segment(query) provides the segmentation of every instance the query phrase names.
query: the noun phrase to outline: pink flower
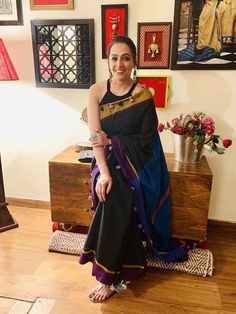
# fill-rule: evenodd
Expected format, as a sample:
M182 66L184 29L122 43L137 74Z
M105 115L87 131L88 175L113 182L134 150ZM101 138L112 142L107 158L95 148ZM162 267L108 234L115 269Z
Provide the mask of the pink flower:
M180 126L174 128L174 133L181 135L185 134L184 133L184 128Z
M157 129L161 132L164 130L168 130L178 135L192 138L193 145L197 146L196 147L196 151L198 149L198 145L203 139L205 136L205 147L209 149L209 151L214 151L218 154L222 155L225 151L225 149L232 145L232 140L227 138L223 140L218 134L215 134L215 122L212 118L208 116L203 112L193 112L190 116L190 114L185 115L182 113L177 117L173 118L172 120L168 121L164 124L160 123Z
M206 117L202 119L202 124L205 126L210 126L210 127L214 126L215 123L213 119L209 117Z
M232 140L230 139L224 139L223 141L223 145L226 149L227 148L232 145Z
M161 132L164 130L164 124L160 123L159 123L158 127L158 131Z
M205 133L209 136L211 136L213 133L214 135L215 127L209 126L207 126L205 130Z

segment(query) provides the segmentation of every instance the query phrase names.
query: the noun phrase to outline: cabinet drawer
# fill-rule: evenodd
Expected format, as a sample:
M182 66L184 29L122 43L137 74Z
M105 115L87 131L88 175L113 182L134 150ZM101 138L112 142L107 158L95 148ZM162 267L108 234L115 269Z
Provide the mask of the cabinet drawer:
M208 208L200 208L176 206L172 206L172 236L176 238L184 239L197 240L202 241L206 240L206 235L208 216Z
M208 211L211 191L212 177L208 176L196 175L187 175L183 176L170 174L171 199L172 206L192 207L201 209L203 208Z
M74 165L49 164L50 187L51 207L51 213L52 221L57 222L72 223L86 226L90 225L92 217L92 212L91 208L92 204L90 199L89 199L91 187L90 184L90 167Z

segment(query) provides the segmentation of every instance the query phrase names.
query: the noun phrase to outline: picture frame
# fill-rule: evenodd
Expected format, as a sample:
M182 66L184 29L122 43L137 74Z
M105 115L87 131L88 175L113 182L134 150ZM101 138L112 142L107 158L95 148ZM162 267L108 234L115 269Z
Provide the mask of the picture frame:
M22 3L21 1L22 0L6 0L2 5L0 8L0 25L10 26L11 25L23 25Z
M171 69L176 70L236 70L236 61L235 57L236 53L236 34L231 33L227 30L223 23L231 24L230 18L231 2L227 3L219 2L214 7L214 1L205 3L203 0L193 0L189 1L179 0L175 0L173 34L171 64ZM227 14L227 19L225 18Z
M137 82L146 87L149 88L153 96L156 109L160 110L167 109L168 102L170 95L169 80L169 76L167 75L148 75L138 74L137 77Z
M50 20L31 20L31 27L32 39L34 62L36 87L57 88L66 88L89 89L91 85L95 83L95 56L94 33L94 19L60 19Z
M149 22L147 23L138 23L138 29L137 58L137 68L144 69L168 69L170 66L170 52L171 38L171 34L172 22Z
M128 34L128 4L116 4L112 5L101 5L102 38L102 59L106 59L107 57L107 49L110 42L114 37L118 35L122 35L127 36Z
M74 0L30 0L30 9L33 10L73 10L74 8Z

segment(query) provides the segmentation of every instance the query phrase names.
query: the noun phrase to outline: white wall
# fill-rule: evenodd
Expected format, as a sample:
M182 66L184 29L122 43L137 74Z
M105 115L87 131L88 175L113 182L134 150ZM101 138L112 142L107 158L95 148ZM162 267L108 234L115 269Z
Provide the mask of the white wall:
M0 149L2 157L6 195L12 197L42 200L49 200L49 194L48 161L64 148L77 142L87 140L88 136L88 129L80 120L81 113L87 102L88 90L78 89L69 89L35 88L30 22L31 19L47 19L94 18L95 24L96 81L106 79L108 74L106 60L101 59L101 4L129 3L129 36L137 43L137 22L168 22L173 21L174 9L174 0L159 0L95 1L75 0L75 11L29 11L29 1L23 0L23 6L24 26L0 26L0 36L4 41L20 79L20 81L0 82ZM236 90L235 85L235 71L200 71L140 70L139 73L169 74L171 78L171 83L173 95L167 111L159 111L159 121L164 122L176 116L181 112L190 113L196 110L203 110L216 119L217 132L224 137L231 137L235 143ZM236 221L235 205L236 201L235 191L236 175L235 159L236 145L232 145L224 156L220 156L213 153L207 156L214 176L213 183L209 217L215 219L227 221ZM171 134L167 132L161 134L163 144L165 152L172 152Z

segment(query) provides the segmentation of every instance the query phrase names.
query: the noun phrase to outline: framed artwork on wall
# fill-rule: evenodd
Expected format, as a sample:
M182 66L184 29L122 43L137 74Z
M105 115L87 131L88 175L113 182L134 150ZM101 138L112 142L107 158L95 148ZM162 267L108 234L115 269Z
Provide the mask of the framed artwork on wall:
M194 0L190 1L180 0L175 0L174 22L173 33L172 55L171 62L171 69L175 70L213 70L228 69L226 70L236 69L236 37L235 16L233 13L234 1L212 1Z
M102 33L102 58L106 60L106 55L108 46L110 42L114 37L118 35L122 35L127 36L128 34L128 4L118 4L116 5L102 5L101 8Z
M30 0L30 9L33 10L73 10L74 8L74 0Z
M23 25L22 5L21 0L1 0L0 3L0 25L7 25L5 26L12 25Z
M31 25L33 49L36 87L57 88L79 88L88 89L95 81L95 64L94 41L94 19L67 19L63 20L32 20Z
M161 69L169 68L170 51L171 35L171 30L172 22L148 23L138 23L138 41L137 45L138 57L137 67L145 69Z
M170 95L169 84L169 76L165 75L137 75L137 82L141 84L146 86L151 92L153 96L155 104L156 109L167 109L168 100Z

